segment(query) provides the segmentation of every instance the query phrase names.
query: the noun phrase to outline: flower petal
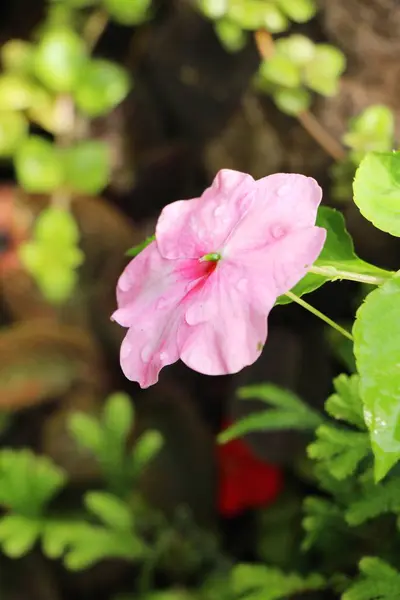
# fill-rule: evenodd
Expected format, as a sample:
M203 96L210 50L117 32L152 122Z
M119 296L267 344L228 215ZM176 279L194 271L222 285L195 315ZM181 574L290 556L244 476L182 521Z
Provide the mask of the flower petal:
M230 236L225 247L225 255L234 256L272 244L289 234L301 229L314 226L318 209L322 196L322 190L314 179L299 174L273 174L256 182L256 192L253 196L249 209Z
M257 309L257 302L253 303L251 294L247 288L236 287L229 276L231 271L222 267L209 278L214 282L206 288L210 299L215 303L216 309L212 314L208 313L208 318L195 325L181 324L178 334L178 341L180 352L180 357L187 366L201 373L209 375L219 375L239 372L244 367L253 363L259 356L267 336L267 316L275 301L275 297L270 296L268 307L264 306L263 313ZM199 301L196 296L191 302Z
M199 198L174 202L163 209L156 226L156 237L160 252L163 257L171 259L184 258L199 258L205 254L219 251L232 230L242 218L247 209L248 203L248 196L255 192L255 180L249 175L236 171L224 169L220 171L215 178L211 186Z

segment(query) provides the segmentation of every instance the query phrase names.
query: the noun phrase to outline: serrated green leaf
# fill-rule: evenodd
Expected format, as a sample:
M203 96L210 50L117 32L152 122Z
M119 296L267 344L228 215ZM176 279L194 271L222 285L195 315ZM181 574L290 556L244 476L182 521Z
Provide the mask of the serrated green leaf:
M375 518L383 514L391 513L398 514L400 511L400 485L398 477L376 484L371 480L365 477L363 482L363 488L358 492L357 499L349 502L345 515L347 523L352 526L358 526L367 521Z
M124 531L129 531L133 525L133 516L127 504L110 493L102 492L88 492L84 499L86 507L105 524L113 529Z
M325 582L322 576L317 574L313 574L306 576L302 576L295 573L286 573L276 568L261 565L243 564L239 564L233 568L231 577L233 593L238 596L250 600L262 599L267 600L280 600L297 593L308 591L321 589L325 587Z
M370 433L372 446L375 458L375 477L378 482L400 458L400 405L398 401L398 395L400 384L400 347L398 343L400 336L399 308L400 304L400 278L395 277L368 295L364 303L357 312L356 319L353 329L355 357L360 378L359 390L364 406L364 417Z
M306 405L293 393L270 384L260 384L239 389L238 394L241 399L259 399L277 407L266 411L258 411L245 417L236 422L221 433L218 438L219 443L225 443L231 440L255 431L263 431L285 429L305 430L314 429L320 424L321 420L320 416Z
M400 236L400 152L382 153L373 152L366 155L358 167L353 185L354 200L362 215L371 222L379 229L398 237Z
M362 430L366 429L363 413L363 407L359 392L359 379L358 375L348 376L343 374L334 379L333 384L336 392L329 397L325 404L325 408L328 414L335 419L344 421L357 427Z
M22 516L18 515L8 515L0 518L0 544L4 553L11 558L19 558L28 553L36 542L40 534L42 525L40 521Z
M107 143L97 140L88 140L77 143L62 152L63 161L65 184L68 188L74 192L92 195L96 195L103 191L109 182L111 170L110 155L110 150Z
M400 573L386 562L379 558L375 557L364 557L359 564L361 574L358 580L351 584L342 596L342 600L397 600L399 595L400 583Z

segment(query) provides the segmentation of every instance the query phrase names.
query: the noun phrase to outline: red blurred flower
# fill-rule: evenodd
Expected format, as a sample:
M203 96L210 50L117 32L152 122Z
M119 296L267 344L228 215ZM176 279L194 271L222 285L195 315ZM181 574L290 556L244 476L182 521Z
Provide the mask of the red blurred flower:
M219 513L226 517L233 517L248 509L262 507L272 503L278 497L283 485L283 478L282 471L276 466L268 464L258 458L243 440L238 439L218 446L219 492L218 503ZM226 423L223 428L227 428L231 423Z

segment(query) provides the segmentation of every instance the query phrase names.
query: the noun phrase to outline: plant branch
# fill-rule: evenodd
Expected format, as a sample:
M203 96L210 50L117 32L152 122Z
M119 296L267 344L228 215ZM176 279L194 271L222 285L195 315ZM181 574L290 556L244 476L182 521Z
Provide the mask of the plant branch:
M90 52L94 49L104 32L107 26L109 18L107 12L101 9L97 9L88 18L85 25L83 32L83 37Z
M330 326L336 330L348 339L353 341L353 338L350 332L349 332L343 328L338 324L327 316L306 302L301 298L289 291L285 295L292 300L322 320Z
M395 274L387 270L387 275L383 275L377 276L336 269L334 266L313 266L308 269L308 272L327 277L337 279L341 279L378 286L384 283Z
M298 121L309 134L319 145L324 151L336 161L342 161L346 156L346 152L342 146L319 122L313 114L306 110L296 115ZM265 30L257 30L254 35L256 44L260 57L264 60L269 60L273 55L275 51L274 41L270 33Z

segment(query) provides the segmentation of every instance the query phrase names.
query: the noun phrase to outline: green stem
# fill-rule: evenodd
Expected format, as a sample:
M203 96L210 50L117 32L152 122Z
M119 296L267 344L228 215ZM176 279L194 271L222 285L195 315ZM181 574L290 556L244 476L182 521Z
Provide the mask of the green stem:
M85 40L88 48L91 52L93 50L102 36L107 26L109 18L107 12L101 9L97 9L89 17L85 25L83 33L83 37Z
M289 291L285 295L292 300L322 320L330 326L335 329L344 336L353 342L353 338L350 332L347 331L334 321L318 310L306 302L301 298Z
M337 269L332 266L311 266L307 271L315 274L331 278L343 279L356 282L374 285L380 285L384 283L393 276L394 273L387 271L387 275L383 275L377 276L351 272Z

